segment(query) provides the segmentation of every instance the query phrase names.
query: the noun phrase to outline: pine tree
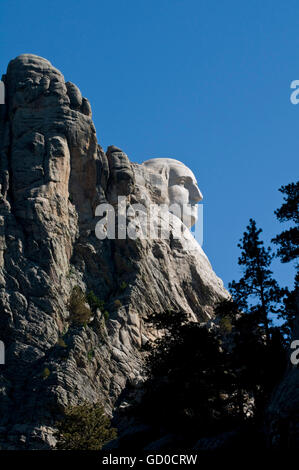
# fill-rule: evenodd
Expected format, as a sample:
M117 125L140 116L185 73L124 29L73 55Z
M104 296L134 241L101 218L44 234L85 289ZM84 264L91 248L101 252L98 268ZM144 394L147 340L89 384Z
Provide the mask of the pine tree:
M280 208L275 211L275 215L280 222L293 222L296 224L275 237L272 242L279 246L277 253L283 263L286 263L297 259L299 254L299 180L298 182L289 184L280 188L279 190L284 196L284 202Z
M230 413L231 405L232 380L227 369L226 356L216 335L206 327L196 322L192 322L184 312L176 311L168 311L150 315L147 321L155 328L161 332L161 336L147 346L149 352L146 371L148 378L144 385L144 394L141 402L137 408L137 412L145 421L158 428L163 427L167 432L178 433L190 442L205 433L217 432L228 422L236 418Z
M238 282L234 281L229 284L229 288L235 301L243 312L251 314L256 320L256 323L262 326L264 330L267 344L270 342L270 329L272 322L269 314L280 314L282 311L282 300L286 291L280 288L277 282L272 276L273 274L270 268L271 263L274 256L270 247L265 248L264 244L260 237L262 229L258 229L254 220L250 219L249 224L238 245L241 250L241 255L238 260L238 264L243 268L243 275Z
M260 237L262 230L258 229L254 220L250 219L249 223L238 246L242 251L237 263L242 267L243 275L238 282L234 281L228 285L233 298L219 303L215 310L216 317L222 325L223 319L227 319L231 322L230 337L231 351L230 355L231 369L235 374L235 386L236 406L242 410L246 404L246 397L252 397L254 401L253 413L254 422L259 426L262 421L266 404L273 389L280 379L285 368L285 352L284 339L280 327L272 327L271 314L276 314L279 318L284 310L283 301L286 290L279 287L270 268L274 255L269 247L265 247Z
M286 297L284 301L284 311L281 316L286 320L285 327L285 332L290 338L295 317L298 313L299 295L299 265L298 261L299 249L299 181L282 187L278 190L284 195L284 202L279 209L275 210L275 215L280 222L295 223L295 226L292 226L275 237L272 242L279 246L276 254L280 259L282 263L286 263L296 261L295 267L296 271L294 286L294 289L286 292Z
M57 446L58 449L69 450L100 450L102 446L112 440L116 437L116 430L111 427L109 418L105 415L103 407L97 404L83 403L82 405L70 406L64 410L64 417L57 423L57 429L56 436L58 441Z

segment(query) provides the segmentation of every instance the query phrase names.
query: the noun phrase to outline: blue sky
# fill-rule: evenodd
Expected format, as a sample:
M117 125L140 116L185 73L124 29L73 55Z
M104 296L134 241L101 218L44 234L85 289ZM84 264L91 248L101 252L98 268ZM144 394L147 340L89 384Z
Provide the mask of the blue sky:
M146 0L72 1L2 0L0 18L0 74L5 73L8 61L22 53L33 53L45 57L61 70L67 80L74 82L91 102L99 143L105 148L112 144L121 147L134 162L141 162L151 157L171 157L181 160L195 172L204 197L204 248L217 274L227 283L241 274L236 261L239 254L237 243L252 216L263 229L266 243L283 228L275 219L273 212L283 201L277 188L298 178L298 139L299 107L290 103L290 82L299 78L299 1L262 1ZM293 269L276 261L274 265L276 277L283 284L292 284Z

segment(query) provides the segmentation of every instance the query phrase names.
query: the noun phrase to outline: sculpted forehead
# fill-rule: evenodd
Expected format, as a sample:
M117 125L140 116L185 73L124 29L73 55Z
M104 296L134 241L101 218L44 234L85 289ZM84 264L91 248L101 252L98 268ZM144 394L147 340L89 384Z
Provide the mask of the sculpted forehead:
M169 158L155 158L146 161L142 164L151 170L162 174L163 170L167 170L167 178L169 178L170 182L175 178L180 177L190 177L193 181L197 181L196 180L195 176L191 170L181 162L177 160Z
M179 177L187 177L191 178L195 183L196 181L196 180L195 176L191 170L183 164L179 162L179 164L170 164L169 169L169 179L171 184L172 179Z

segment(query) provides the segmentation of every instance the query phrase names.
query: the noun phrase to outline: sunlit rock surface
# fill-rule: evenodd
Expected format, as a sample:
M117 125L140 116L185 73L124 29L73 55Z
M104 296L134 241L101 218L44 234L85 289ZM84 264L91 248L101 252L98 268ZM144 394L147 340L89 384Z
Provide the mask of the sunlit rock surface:
M169 309L182 309L194 320L205 322L210 320L215 303L228 295L221 281L215 274L206 256L186 227L186 238L99 240L95 234L96 223L95 210L99 204L108 203L115 207L120 196L124 197L127 207L137 203L145 205L152 203L161 204L168 200L171 193L167 178L151 165L132 163L124 152L112 145L105 153L98 143L88 100L82 96L76 85L65 81L63 75L45 59L27 54L10 61L5 77L6 103L0 107L0 176L1 190L0 213L0 329L6 350L6 364L0 367L0 443L1 449L45 449L54 446L53 429L59 407L86 401L102 402L110 415L116 402L121 407L120 395L129 385L137 390L142 380L143 345L156 334L142 321L149 313ZM110 319L105 322L103 313L98 309L86 326L76 326L69 321L68 301L73 287L79 285L85 293L92 290L104 303ZM180 218L173 217L172 229L183 227ZM163 213L159 224L164 227Z

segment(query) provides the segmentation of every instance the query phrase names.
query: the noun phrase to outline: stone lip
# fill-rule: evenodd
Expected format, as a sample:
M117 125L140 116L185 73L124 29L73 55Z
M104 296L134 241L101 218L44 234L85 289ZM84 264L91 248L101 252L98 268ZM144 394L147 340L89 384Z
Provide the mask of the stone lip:
M164 199L151 186L153 176L141 165L133 164L122 150L111 145L105 153L97 141L90 105L77 86L64 80L63 75L45 59L29 54L23 54L10 62L4 80L8 98L0 116L0 329L6 351L6 364L0 368L0 445L2 449L46 449L54 446L53 429L62 407L86 401L103 403L110 415L116 402L122 407L120 397L129 388L137 393L142 381L143 344L156 335L143 320L150 312L181 308L194 320L202 322L210 321L215 303L228 296L222 282L215 274L206 256L200 248L194 252L181 240L98 240L95 235L95 207L102 202L114 204L119 195L126 197L128 205L146 200L159 202ZM75 325L70 320L68 305L72 290L77 285L85 292L93 291L104 303L109 319L99 309L91 312L90 321L85 325Z

